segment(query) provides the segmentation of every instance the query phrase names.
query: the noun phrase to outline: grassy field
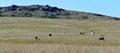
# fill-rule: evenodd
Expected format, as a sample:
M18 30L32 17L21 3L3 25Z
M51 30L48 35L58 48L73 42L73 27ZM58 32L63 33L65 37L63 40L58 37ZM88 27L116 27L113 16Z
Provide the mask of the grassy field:
M120 51L120 46L118 47L112 46L110 47L104 46L98 47L100 46L80 46L70 45L66 45L52 44L53 45L49 44L16 44L18 45L14 44L1 44L0 47L1 45L0 49L0 53L119 53Z
M61 19L53 19L35 18L24 18L20 17L16 18L8 17L0 17L0 53L97 53L119 53L120 51L120 21L110 20L79 20ZM103 41L99 40L99 37L101 37L101 35L104 35L105 40ZM88 33L81 35L80 36L80 32L81 32L84 31ZM40 40L34 40L35 36L38 36ZM90 34L90 30L96 33L93 35ZM48 36L51 32L52 36Z

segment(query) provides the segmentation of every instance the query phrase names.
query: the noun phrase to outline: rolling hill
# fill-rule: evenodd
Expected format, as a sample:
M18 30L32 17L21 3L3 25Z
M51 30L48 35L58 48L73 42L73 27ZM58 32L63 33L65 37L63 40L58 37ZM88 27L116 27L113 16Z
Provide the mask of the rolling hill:
M98 20L96 19L105 20L120 20L120 18L116 17L114 17L98 14L86 12L81 12L75 11L67 10L60 8L56 7L52 7L48 5L33 5L25 6L11 5L12 6L0 7L0 17L33 17L42 18L40 17L45 18L49 18L64 19L72 19L87 20Z

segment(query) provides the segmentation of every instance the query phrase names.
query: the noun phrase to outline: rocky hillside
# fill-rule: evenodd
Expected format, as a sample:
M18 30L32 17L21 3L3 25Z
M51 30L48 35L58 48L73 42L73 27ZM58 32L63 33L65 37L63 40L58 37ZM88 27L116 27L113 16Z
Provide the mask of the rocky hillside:
M31 17L46 18L50 18L65 19L81 19L79 20L88 19L97 19L106 20L110 19L111 21L111 19L116 20L120 20L120 18L108 16L99 14L84 12L80 12L67 10L55 7L52 7L48 5L37 5L23 6L11 5L13 6L1 7L0 8L0 17Z

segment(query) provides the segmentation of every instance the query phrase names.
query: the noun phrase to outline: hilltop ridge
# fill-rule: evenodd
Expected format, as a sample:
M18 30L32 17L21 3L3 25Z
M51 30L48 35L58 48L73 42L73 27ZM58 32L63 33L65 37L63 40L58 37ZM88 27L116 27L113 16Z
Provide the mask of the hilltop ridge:
M120 18L116 17L114 17L98 14L86 12L81 12L75 11L67 10L60 8L56 7L52 7L48 5L34 5L24 6L12 5L10 6L4 7L0 7L0 17L36 17L40 18L38 17L45 18L50 18L65 19L78 19L83 20L90 19L95 20L93 19L97 20L95 19L108 20L120 20Z

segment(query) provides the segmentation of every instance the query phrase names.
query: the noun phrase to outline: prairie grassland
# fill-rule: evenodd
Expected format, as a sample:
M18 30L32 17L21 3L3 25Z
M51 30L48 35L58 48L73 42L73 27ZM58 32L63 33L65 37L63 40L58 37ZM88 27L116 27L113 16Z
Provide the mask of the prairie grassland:
M120 45L119 47L113 46L112 47L110 46L111 47L105 46L100 46L102 47L98 46L84 46L70 45L66 45L52 44L16 44L18 45L14 44L1 44L0 47L1 45L0 49L0 53L119 53L120 51Z
M8 17L1 17L0 20L0 53L97 53L119 53L120 47L120 21L110 20L79 20L61 19L53 19L35 18L24 18L20 17L16 18ZM100 35L104 35L105 39L105 41L100 41L99 39ZM80 35L81 30L82 31L88 32L86 34L82 35ZM34 37L37 36L38 36L40 40L35 40ZM90 34L90 30L96 33L93 35ZM47 35L50 33L53 35L51 37ZM12 48L14 49L9 49ZM82 49L83 48L85 49Z

